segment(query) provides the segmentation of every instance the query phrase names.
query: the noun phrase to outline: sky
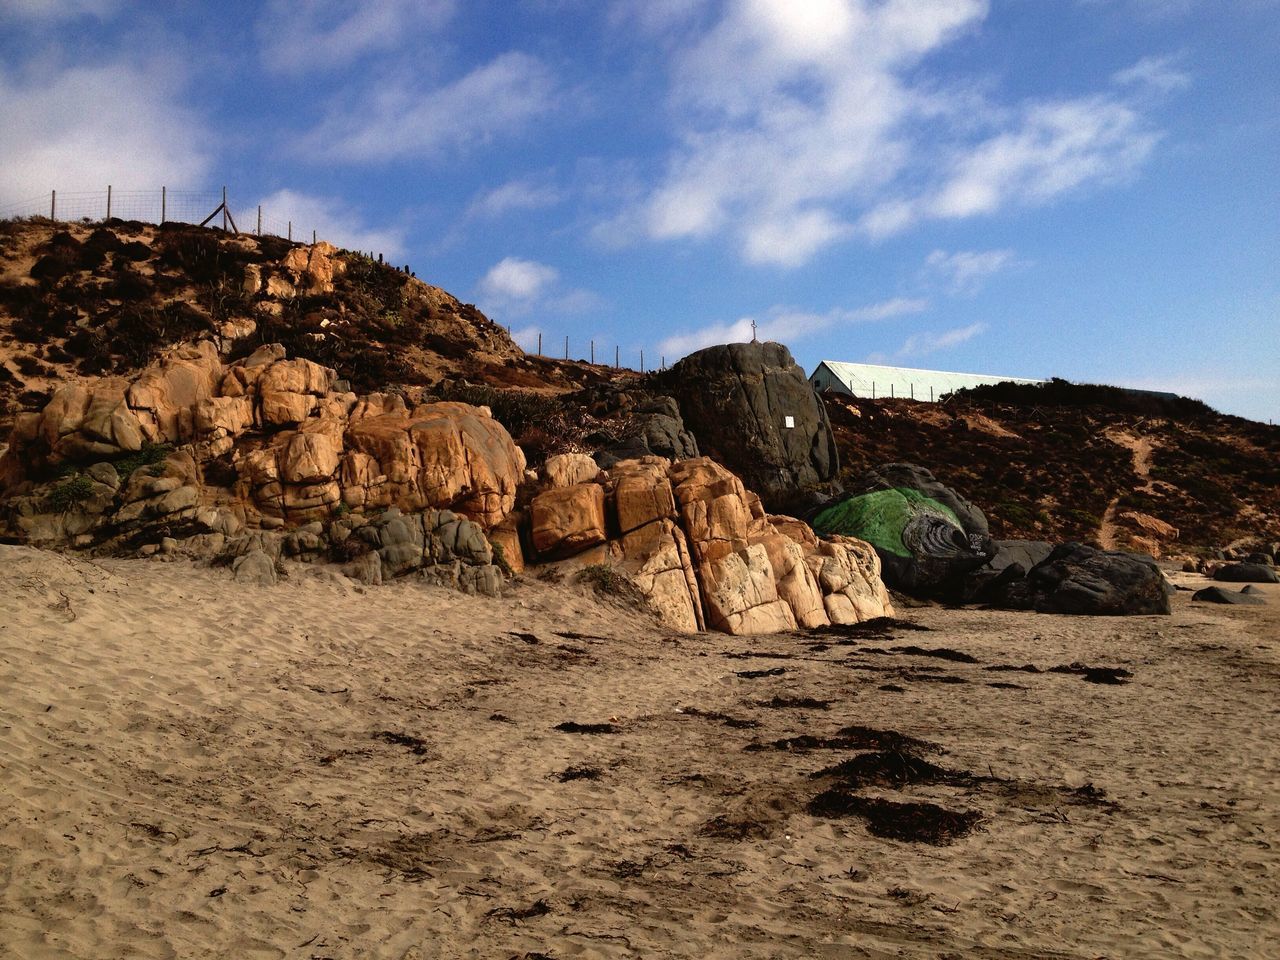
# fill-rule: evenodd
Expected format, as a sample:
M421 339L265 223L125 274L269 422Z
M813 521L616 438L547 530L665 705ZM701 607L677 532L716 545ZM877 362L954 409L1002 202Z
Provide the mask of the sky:
M809 373L822 358L1021 377L1050 377L1176 391L1253 420L1280 420L1280 0L221 0L0 0L0 216L44 212L50 191L219 191L225 184L240 226L252 229L258 205L271 226L384 255L506 324L525 347L595 355L646 368L711 344L759 337L784 342Z

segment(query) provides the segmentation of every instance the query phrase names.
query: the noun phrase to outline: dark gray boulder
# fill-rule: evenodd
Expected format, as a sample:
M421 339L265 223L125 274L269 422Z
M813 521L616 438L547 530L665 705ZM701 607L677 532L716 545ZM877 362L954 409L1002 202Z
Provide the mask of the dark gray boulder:
M1047 541L1015 540L992 540L995 554L987 564L969 573L964 582L962 598L965 602L984 601L1000 596L1000 592L1010 584L1024 579L1028 571L1049 557L1055 546Z
M824 407L786 346L774 342L718 345L690 354L655 379L655 383L677 399L684 423L695 437L700 451L735 472L749 489L758 493L771 512L792 512L798 503L807 502L813 493L828 494L836 490L839 461L833 434Z
M1152 558L1144 555L1113 551L1103 551L1077 542L1057 546L1048 557L1029 571L1025 580L1014 584L1007 594L1008 606L1029 608L1044 613L1095 615L1171 614L1170 597L1164 576Z
M1194 593L1191 599L1195 601L1234 605L1265 605L1265 600L1259 595L1250 591L1248 587L1239 592L1225 590L1220 587L1207 587Z
M965 599L967 574L986 565L998 553L989 536L987 520L979 508L935 478L930 471L912 464L886 464L865 474L856 491L830 501L806 517L818 534L854 536L874 546L882 562L882 578L892 587L915 596L955 600Z
M601 469L609 469L620 461L654 455L680 460L699 456L699 448L696 440L686 427L676 400L668 396L660 396L638 403L630 413L634 431L624 439L599 449L592 455Z
M1275 583L1280 582L1280 578L1273 567L1259 563L1235 563L1221 568L1215 572L1213 579L1220 582L1245 583Z

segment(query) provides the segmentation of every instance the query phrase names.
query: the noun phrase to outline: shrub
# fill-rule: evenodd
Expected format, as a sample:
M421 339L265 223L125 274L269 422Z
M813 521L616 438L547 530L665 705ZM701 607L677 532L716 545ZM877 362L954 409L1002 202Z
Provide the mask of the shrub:
M140 451L129 454L117 460L112 463L121 479L126 479L139 469L143 467L160 465L174 449L171 444L157 444L145 443Z
M577 582L590 586L597 594L632 601L643 600L643 596L630 578L608 563L598 563L585 566L576 574Z
M47 502L49 507L53 512L62 513L87 499L92 494L93 482L87 475L75 473L56 485L49 493Z

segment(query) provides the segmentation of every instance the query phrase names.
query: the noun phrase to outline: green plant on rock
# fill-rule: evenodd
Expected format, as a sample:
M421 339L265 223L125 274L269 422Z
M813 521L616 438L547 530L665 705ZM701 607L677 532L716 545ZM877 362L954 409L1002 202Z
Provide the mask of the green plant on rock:
M578 582L591 586L597 594L630 598L639 593L631 579L610 564L598 563L585 566L576 574Z
M126 480L138 469L144 467L157 467L166 459L173 450L173 446L167 443L155 444L147 442L139 451L124 456L112 463L122 480Z
M515 572L505 555L505 549L501 543L491 541L491 545L493 558L493 562L500 570L505 578L509 579L515 576Z
M57 513L63 513L87 499L92 494L93 482L91 478L81 473L75 473L57 484L49 493L47 502L50 510Z

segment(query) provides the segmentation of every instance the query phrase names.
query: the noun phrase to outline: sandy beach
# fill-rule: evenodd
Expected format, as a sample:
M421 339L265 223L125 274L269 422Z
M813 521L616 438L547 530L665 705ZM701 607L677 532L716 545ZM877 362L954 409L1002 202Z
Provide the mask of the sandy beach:
M0 958L327 957L1067 958L1280 956L1280 587L1263 585L1266 607L1214 607L1175 596L1174 616L1103 619L932 607L904 608L888 629L743 638L671 635L643 613L569 583L517 582L496 602L407 581L365 589L323 567L295 566L276 588L237 586L228 571L159 560L82 560L22 547L0 547Z

